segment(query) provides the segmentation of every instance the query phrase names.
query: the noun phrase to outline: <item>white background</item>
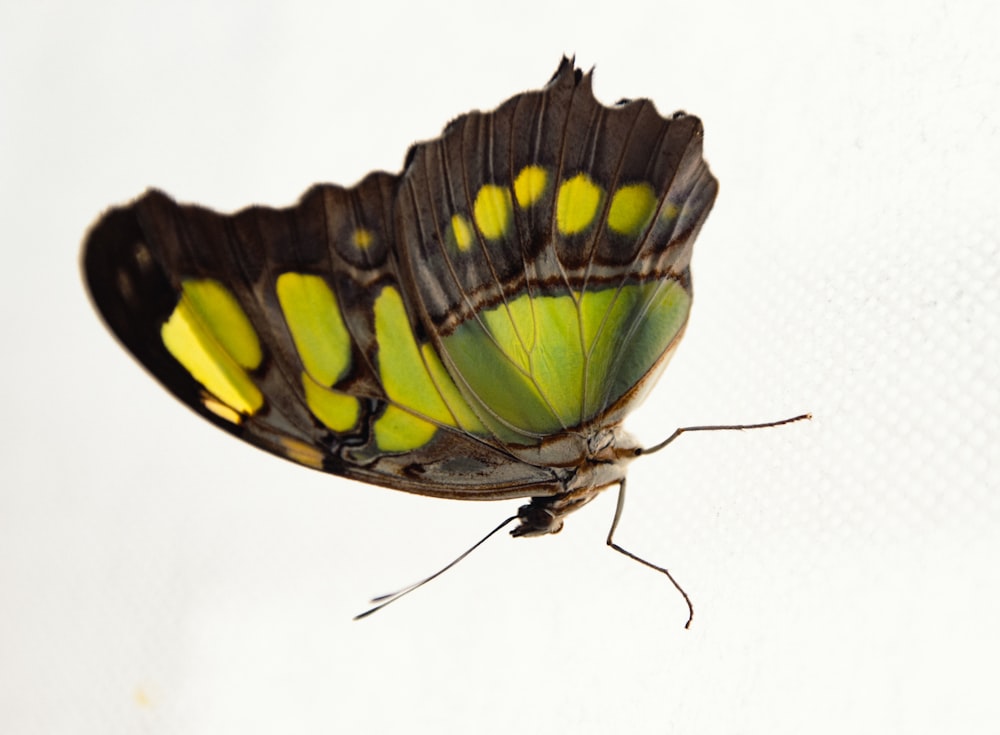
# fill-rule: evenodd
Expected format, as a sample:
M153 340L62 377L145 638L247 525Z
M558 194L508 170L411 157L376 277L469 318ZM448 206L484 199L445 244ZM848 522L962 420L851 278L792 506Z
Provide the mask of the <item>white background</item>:
M496 2L485 5L354 3L4 3L0 15L0 201L2 264L0 339L0 730L4 733L309 733L313 732L838 733L996 732L1000 617L998 468L1000 231L1000 12L995 2L801 3ZM696 618L685 632L683 601L664 579L604 548L615 499L609 493L575 516L556 538L493 541L444 578L364 623L350 622L371 594L389 591L436 569L517 507L517 503L467 504L408 496L310 472L251 449L194 418L133 363L107 333L87 301L76 267L81 238L103 209L158 185L178 198L229 211L252 202L287 205L316 180L349 184L374 168L397 171L411 142L436 136L448 119L546 83L564 51L596 71L599 99L649 96L664 114L680 107L704 119L706 155L721 184L720 197L695 249L695 309L684 344L655 393L628 424L648 444L687 424L764 421L810 410L815 421L769 431L691 436L633 466L621 543L672 570L694 598Z

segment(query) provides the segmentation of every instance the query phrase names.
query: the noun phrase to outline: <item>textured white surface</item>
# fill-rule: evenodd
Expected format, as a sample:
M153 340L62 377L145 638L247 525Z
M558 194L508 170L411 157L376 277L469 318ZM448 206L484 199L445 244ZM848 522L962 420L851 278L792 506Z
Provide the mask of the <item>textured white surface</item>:
M993 733L1000 718L994 683L1000 643L998 452L1000 289L1000 52L996 3L501 3L455 15L453 4L282 4L269 11L243 4L7 3L0 11L0 142L4 270L0 514L0 731L5 733L544 732ZM88 306L76 268L81 237L102 209L156 184L179 198L229 210L254 201L287 204L314 181L352 182L372 168L398 169L411 141L435 136L450 117L544 83L564 50L597 67L596 92L603 101L649 95L665 113L681 106L705 120L707 154L722 191L695 251L695 311L685 342L657 390L629 425L650 444L684 424L768 420L811 410L814 422L770 431L692 436L634 466L620 542L675 572L697 605L693 629L683 631L684 603L665 581L602 546L615 501L609 494L572 518L558 538L494 541L435 584L363 624L349 621L368 596L408 583L449 559L518 504L463 504L412 497L310 473L243 446L188 414L120 351Z

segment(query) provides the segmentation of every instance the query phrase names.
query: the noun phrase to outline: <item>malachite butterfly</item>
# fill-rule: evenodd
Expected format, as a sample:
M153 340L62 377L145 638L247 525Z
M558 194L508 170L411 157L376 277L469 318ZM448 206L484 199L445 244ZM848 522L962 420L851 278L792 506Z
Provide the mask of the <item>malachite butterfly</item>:
M467 500L531 499L517 511L514 537L558 533L565 517L611 485L624 486L626 464L645 451L620 427L624 417L644 397L674 352L686 326L692 298L690 264L693 243L714 202L718 185L702 157L702 124L681 111L663 119L645 98L605 107L593 97L591 79L566 58L544 89L516 95L490 113L473 112L453 120L439 138L412 146L401 174L371 173L354 187L317 184L290 208L251 207L230 215L178 203L155 189L101 217L83 247L83 270L94 303L115 335L167 389L202 417L253 445L307 467L377 485L429 496Z

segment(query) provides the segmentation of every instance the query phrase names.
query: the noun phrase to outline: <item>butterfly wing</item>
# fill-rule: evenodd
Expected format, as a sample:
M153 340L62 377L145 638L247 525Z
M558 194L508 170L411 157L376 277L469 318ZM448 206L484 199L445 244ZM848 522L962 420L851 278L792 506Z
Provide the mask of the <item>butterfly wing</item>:
M496 498L555 493L559 488L550 471L520 462L466 430L447 406L445 378L429 369L418 347L417 325L391 295L400 293L392 239L391 204L396 177L375 173L351 190L325 185L312 188L294 208L280 209L254 207L229 216L198 207L180 205L162 193L152 190L131 205L108 212L91 231L84 249L83 267L92 298L113 333L168 390L204 418L258 447L311 468L393 488L442 497ZM393 392L410 399L403 407L388 395Z
M693 242L713 203L718 185L702 158L702 123L681 112L665 120L647 99L605 107L593 97L590 74L583 75L566 59L546 89L516 96L492 113L470 113L453 122L439 139L417 147L403 176L399 198L400 259L420 310L427 315L430 336L466 400L495 437L512 445L535 444L554 434L617 423L648 387L681 337L691 304L690 261Z
M441 138L414 146L401 176L373 173L353 188L317 185L290 209L252 207L230 216L176 202L156 190L103 216L89 235L82 254L85 277L96 306L119 339L173 394L202 416L252 444L305 466L379 485L433 496L488 499L557 495L587 453L590 434L620 421L678 342L690 308L690 246L715 197L716 183L701 158L701 125L685 114L663 120L647 100L606 108L593 98L589 79L565 59L546 89L516 96L492 113L471 113L451 123Z

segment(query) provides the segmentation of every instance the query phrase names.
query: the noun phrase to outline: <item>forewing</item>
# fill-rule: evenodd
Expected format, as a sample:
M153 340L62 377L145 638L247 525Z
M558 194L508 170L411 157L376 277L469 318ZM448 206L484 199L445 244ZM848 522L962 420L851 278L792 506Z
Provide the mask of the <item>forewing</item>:
M312 468L402 490L445 497L490 498L548 494L558 489L550 472L521 463L469 431L468 409L432 363L435 356L421 344L419 322L402 298L392 214L397 177L378 172L351 189L325 185L314 187L291 209L253 207L230 216L193 206L183 206L154 190L127 206L109 211L94 227L84 247L83 267L92 298L114 334L165 387L197 413L227 431L270 452Z

